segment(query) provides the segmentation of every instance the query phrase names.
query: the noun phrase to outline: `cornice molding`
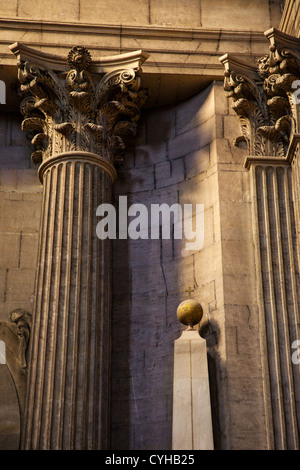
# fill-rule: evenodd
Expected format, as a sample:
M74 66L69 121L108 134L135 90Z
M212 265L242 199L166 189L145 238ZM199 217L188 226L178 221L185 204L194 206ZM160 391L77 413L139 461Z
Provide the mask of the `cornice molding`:
M65 56L74 45L79 43L88 48L96 62L101 58L130 53L137 49L146 50L149 56L143 66L143 84L149 91L149 98L145 107L167 105L185 99L199 92L214 80L223 80L223 66L218 60L220 55L229 52L238 57L243 55L245 50L251 56L260 56L266 52L265 37L262 31L232 31L217 29L158 26L160 25L145 25L141 26L112 24L101 25L75 22L66 22L42 21L19 18L1 18L0 23L0 46L1 62L0 79L5 79L9 76L13 77L16 64L9 49L9 45L15 41L20 41L28 47L54 55ZM17 106L12 96L9 94L8 101L11 107Z
M99 55L106 56L130 52L138 45L143 49L147 50L150 56L145 65L144 73L176 73L179 68L181 74L201 74L202 70L207 75L213 75L213 79L222 78L222 67L218 60L220 52L228 50L233 52L237 55L242 54L240 45L245 43L250 55L259 55L263 50L265 39L263 31L231 31L219 29L205 29L177 28L161 26L100 25L80 23L41 21L25 19L0 18L0 30L8 31L10 36L17 39L20 32L26 31L30 32L26 37L26 45L32 48L42 49L48 53L58 52L62 55L74 45L74 39L89 48L96 59ZM11 42L8 37L0 34L0 51L3 65L13 65L7 48ZM57 34L62 39L58 43Z
M31 20L27 18L1 18L0 23L0 46L1 62L0 79L7 80L8 76L14 78L16 63L9 49L9 45L15 41L20 41L28 47L54 55L65 56L74 45L79 43L88 48L96 63L101 58L130 53L137 49L146 50L149 56L143 66L143 84L149 91L149 98L145 107L167 105L185 99L199 92L214 80L223 80L223 67L219 60L219 56L227 52L242 58L246 49L249 56L258 57L264 54L267 49L265 37L263 31L234 31L218 29L175 27L152 25L141 26L112 24L101 25L75 22L63 22ZM8 102L11 108L18 107L8 88Z
M241 40L246 40L251 39L258 42L265 43L264 32L260 31L251 31L236 30L238 31L223 30L220 28L213 29L197 28L186 28L151 25L147 25L139 26L106 24L102 25L77 22L61 22L32 20L27 18L0 18L0 29L21 29L30 28L31 31L37 30L39 32L44 31L55 32L69 32L73 31L77 34L85 34L83 33L102 35L113 34L119 36L121 32L123 37L130 36L149 37L149 35L155 38L186 39L217 40L221 37L225 40L233 40L237 38Z

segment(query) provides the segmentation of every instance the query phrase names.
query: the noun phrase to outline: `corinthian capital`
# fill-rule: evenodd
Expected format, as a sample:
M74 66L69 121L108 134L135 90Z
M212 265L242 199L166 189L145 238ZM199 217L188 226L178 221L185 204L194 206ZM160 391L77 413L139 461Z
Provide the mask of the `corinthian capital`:
M284 157L288 144L288 138L290 131L290 113L288 100L283 96L269 96L266 92L266 83L262 77L262 72L266 58L261 58L258 62L254 61L245 63L226 54L220 58L225 68L224 88L228 96L233 99L232 107L239 117L243 135L237 137L236 143L244 140L247 144L249 155L258 156L271 156Z
M271 29L265 33L271 42L269 54L262 57L244 62L227 54L219 58L225 68L224 89L233 100L233 108L239 117L243 134L242 138L247 142L249 155L256 156L264 156L286 158L289 150L291 137L299 127L299 113L293 96L295 91L294 86L296 81L300 79L300 55L299 50L300 40ZM241 140L240 136L237 141Z
M57 154L64 152L80 151L91 152L98 155L113 164L121 161L125 150L127 137L135 134L142 107L146 99L146 92L140 89L141 64L147 59L148 55L142 51L106 58L94 63L89 52L84 46L76 46L71 50L66 58L40 52L17 43L9 47L17 57L18 61L19 92L23 99L21 103L21 111L24 116L22 127L36 148L32 156L34 163L40 163Z

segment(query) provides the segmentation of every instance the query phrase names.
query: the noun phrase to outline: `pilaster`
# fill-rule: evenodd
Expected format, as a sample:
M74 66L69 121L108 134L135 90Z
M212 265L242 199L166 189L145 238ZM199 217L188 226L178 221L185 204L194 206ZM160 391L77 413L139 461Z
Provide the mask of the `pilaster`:
M253 238L256 250L257 299L260 316L260 335L266 430L270 449L299 449L300 403L300 377L298 364L293 364L291 347L294 340L300 338L299 321L300 295L299 264L299 193L299 106L295 96L296 83L300 76L300 40L282 33L272 28L264 34L270 41L270 53L253 61L243 62L226 54L220 58L225 68L224 89L233 101L232 106L240 120L242 135L236 139L235 144L239 145L242 140L246 142L248 150L245 164L252 182L253 224Z

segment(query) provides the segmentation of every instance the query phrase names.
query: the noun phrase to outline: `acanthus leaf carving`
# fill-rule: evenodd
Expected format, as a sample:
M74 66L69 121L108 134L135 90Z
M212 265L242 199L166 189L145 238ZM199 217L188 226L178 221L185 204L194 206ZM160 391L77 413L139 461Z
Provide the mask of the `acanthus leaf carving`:
M24 116L23 127L35 148L32 158L35 163L39 163L60 152L82 150L97 153L112 163L120 160L125 151L127 139L136 133L137 123L140 117L141 109L147 98L146 92L140 89L140 81L139 70L128 67L116 69L103 75L91 74L88 70L91 64L91 57L89 52L84 46L76 46L68 54L67 62L71 70L63 72L57 72L39 64L34 64L28 60L19 62L20 93L24 98L21 104L21 110Z
M300 39L292 38L273 29L264 33L271 40L270 53L257 59L255 63L247 64L226 55L220 58L225 68L224 88L228 96L233 99L232 107L239 117L244 139L247 143L249 155L262 156L285 157L288 151L291 136L299 127L299 111L293 99L293 83L300 78L300 55L299 51ZM236 145L240 142L242 138L236 138Z

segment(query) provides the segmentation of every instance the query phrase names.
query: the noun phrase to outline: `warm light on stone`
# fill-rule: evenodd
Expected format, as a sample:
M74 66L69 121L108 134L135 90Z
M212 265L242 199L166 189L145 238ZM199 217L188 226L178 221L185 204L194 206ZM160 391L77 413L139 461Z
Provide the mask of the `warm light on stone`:
M285 450L300 449L300 370L294 346L300 339L300 0L227 0L125 0L53 0L1 2L0 45L0 449L109 449L113 451L152 451L152 463L193 463L193 453L186 455L185 449L248 450ZM154 453L164 449L163 457Z
M29 354L29 369L24 417L21 434L21 449L106 449L109 445L109 404L111 312L111 248L109 240L98 240L93 223L98 204L111 202L112 186L117 174L114 165L121 162L125 152L128 135L135 135L140 114L147 95L140 89L139 64L147 58L140 52L118 57L113 67L104 75L90 72L91 56L86 47L74 46L65 60L65 73L59 71L60 59L44 54L17 43L10 47L18 59L19 92L22 97L21 110L24 117L22 127L35 147L32 157L33 162L40 165L38 172L44 193L41 223L41 231L32 333ZM26 366L25 353L22 353L22 366ZM128 62L123 66L124 58Z

